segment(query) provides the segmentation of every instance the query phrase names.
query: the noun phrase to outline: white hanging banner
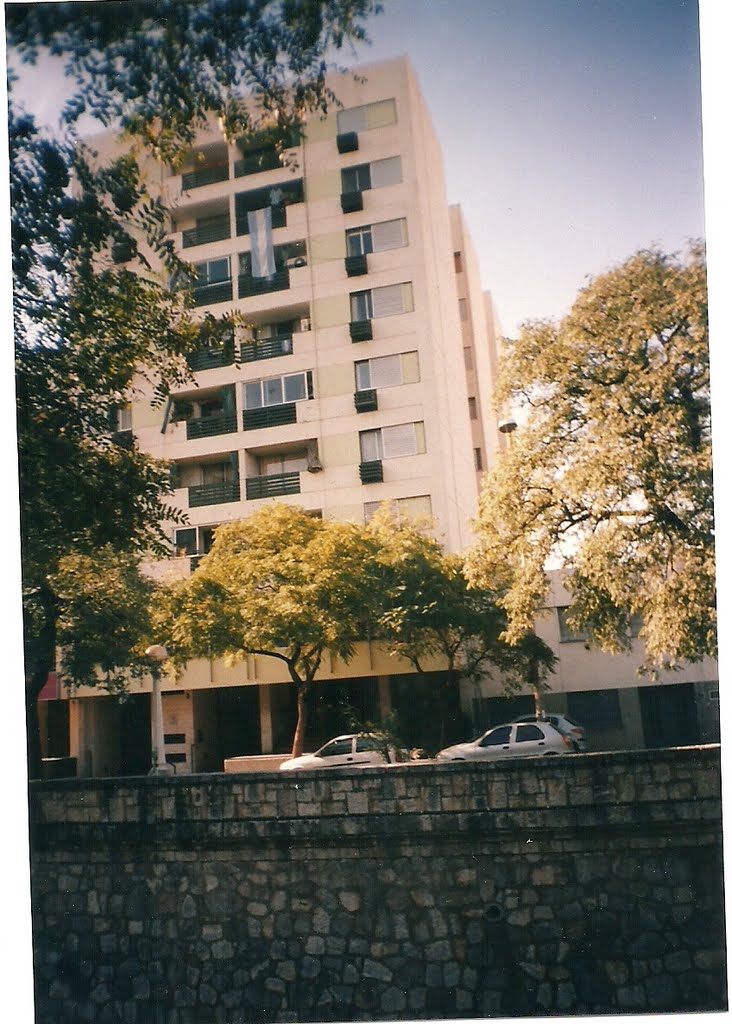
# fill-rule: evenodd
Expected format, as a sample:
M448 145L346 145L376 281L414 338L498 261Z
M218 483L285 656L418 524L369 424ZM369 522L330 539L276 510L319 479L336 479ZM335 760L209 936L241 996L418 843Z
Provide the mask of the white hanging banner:
M269 206L262 209L247 212L247 219L251 243L251 275L256 278L271 277L276 272L272 236L272 225L271 210Z

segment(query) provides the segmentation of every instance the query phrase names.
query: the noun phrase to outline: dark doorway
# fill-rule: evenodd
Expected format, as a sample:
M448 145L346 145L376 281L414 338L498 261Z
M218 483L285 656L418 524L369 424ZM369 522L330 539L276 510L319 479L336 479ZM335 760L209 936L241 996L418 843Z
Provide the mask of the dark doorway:
M119 775L139 775L148 773L151 766L151 739L150 694L129 694L117 705L117 725L119 732L120 767Z
M216 759L221 765L225 759L246 754L261 754L261 744L259 697L259 686L245 686L230 689L222 688L215 691L218 750Z
M699 742L699 735L694 688L694 684L671 684L662 686L640 687L639 691L642 724L646 748L654 748L672 746L691 745Z
M457 679L450 680L444 673L432 673L423 675L391 676L392 692L392 706L397 716L404 744L409 748L422 748L432 755L447 745L471 738L472 728L470 720L461 710L459 699L459 683Z

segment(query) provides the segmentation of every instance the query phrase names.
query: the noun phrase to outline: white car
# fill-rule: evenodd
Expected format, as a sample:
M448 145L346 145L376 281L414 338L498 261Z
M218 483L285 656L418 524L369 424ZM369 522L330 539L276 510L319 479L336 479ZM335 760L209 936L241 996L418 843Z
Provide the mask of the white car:
M315 752L286 760L280 766L281 771L321 769L329 769L342 767L365 766L384 764L397 759L395 753L390 747L387 751L382 740L369 734L349 734L339 736L329 741Z
M485 760L543 755L554 755L574 753L574 748L570 738L564 736L547 721L531 723L511 723L493 727L475 740L453 745L442 750L436 756L436 761Z
M554 726L560 733L569 737L577 752L586 752L588 747L585 729L567 715L551 711L552 712L543 712L541 716L533 715L518 716L513 722L519 723L545 721Z

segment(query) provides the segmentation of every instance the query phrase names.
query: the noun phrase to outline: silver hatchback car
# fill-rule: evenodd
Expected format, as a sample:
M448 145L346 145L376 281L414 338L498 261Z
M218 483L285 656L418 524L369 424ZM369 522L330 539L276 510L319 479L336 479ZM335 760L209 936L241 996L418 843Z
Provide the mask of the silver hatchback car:
M564 736L548 722L541 721L533 723L511 723L493 727L475 740L453 745L442 750L436 756L436 761L496 760L494 759L567 754L573 753L574 749L570 740Z
M548 722L563 735L568 736L577 752L586 752L588 748L587 738L584 728L578 723L565 714L549 711L537 716L536 714L517 717L514 721L520 723L543 721Z

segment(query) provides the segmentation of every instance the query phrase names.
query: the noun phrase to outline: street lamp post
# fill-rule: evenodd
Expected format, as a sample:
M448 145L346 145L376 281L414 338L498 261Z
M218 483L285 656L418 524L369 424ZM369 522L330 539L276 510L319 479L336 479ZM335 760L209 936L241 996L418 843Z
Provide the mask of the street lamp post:
M145 655L151 662L152 687L151 700L151 768L148 775L169 775L175 770L165 761L161 685L162 666L168 655L168 650L162 645L156 644L146 648Z

